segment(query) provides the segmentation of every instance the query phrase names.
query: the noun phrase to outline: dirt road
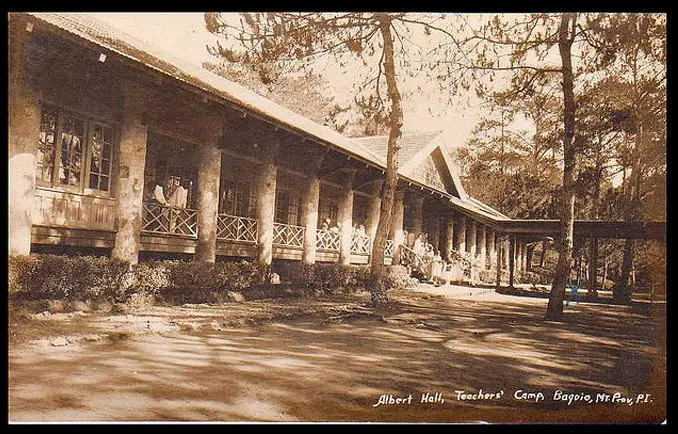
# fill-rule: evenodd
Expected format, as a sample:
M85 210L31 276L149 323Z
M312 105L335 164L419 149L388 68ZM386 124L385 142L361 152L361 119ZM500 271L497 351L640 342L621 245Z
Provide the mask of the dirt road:
M66 335L52 335L11 350L9 362L9 421L222 421L491 422L662 422L665 418L665 309L653 309L577 303L567 307L565 320L559 324L542 322L546 300L506 296L490 292L469 294L430 287L423 292L403 292L391 295L395 307L377 314L359 306L367 296L314 302L268 301L237 303L223 307L152 308L118 316L76 315L33 320L79 324Z

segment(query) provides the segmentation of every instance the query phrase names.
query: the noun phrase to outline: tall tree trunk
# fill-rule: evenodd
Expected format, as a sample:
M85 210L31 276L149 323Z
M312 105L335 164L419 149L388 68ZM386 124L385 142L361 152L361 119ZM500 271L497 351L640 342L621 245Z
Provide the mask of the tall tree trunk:
M574 79L572 67L571 52L575 32L576 14L563 12L559 32L559 49L562 61L562 84L564 99L564 124L563 147L564 160L563 181L563 199L561 219L560 249L558 261L547 307L546 319L557 320L562 318L563 312L563 303L565 296L566 283L570 272L573 247L574 210L575 200L575 153L573 140L574 138L575 104L573 86Z
M641 161L644 126L642 120L642 114L638 106L635 111L636 113L636 130L634 148L634 158L632 172L632 178L630 190L631 197L629 203L629 209L626 214L627 221L638 221L642 219L641 188L642 180L641 165ZM619 281L615 285L613 294L615 301L626 304L631 303L634 281L633 277L634 267L635 240L631 239L626 239L624 246L621 274Z
M380 19L380 28L384 45L384 72L386 80L388 97L391 105L390 118L390 128L387 152L387 164L386 177L381 205L381 210L372 250L370 269L371 279L371 299L373 307L388 306L384 261L384 252L386 240L389 232L392 212L397 186L397 158L403 120L403 114L400 94L397 86L394 59L394 50L391 29L391 19L386 15Z

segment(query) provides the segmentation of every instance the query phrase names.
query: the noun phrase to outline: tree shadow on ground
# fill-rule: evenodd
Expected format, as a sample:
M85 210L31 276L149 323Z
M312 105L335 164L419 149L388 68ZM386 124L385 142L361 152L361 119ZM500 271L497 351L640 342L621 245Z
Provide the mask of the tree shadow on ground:
M35 355L14 356L10 360L10 420L155 420L263 421L506 422L662 422L665 418L665 311L661 309L644 310L625 306L580 305L567 310L562 323L543 322L544 307L541 301L482 302L465 299L411 296L394 299L393 308L375 315L355 315L333 322L326 317L313 316L259 326L189 333L156 334L135 339L102 342L71 349ZM635 398L639 394L651 394L653 402L630 405L614 403L574 404L550 399L556 389L569 393L616 393ZM481 389L485 392L504 392L500 400L456 400L455 390L474 393ZM383 394L413 398L411 404L374 406ZM513 399L516 391L544 392L545 400L538 402ZM423 393L442 393L445 403L420 403Z

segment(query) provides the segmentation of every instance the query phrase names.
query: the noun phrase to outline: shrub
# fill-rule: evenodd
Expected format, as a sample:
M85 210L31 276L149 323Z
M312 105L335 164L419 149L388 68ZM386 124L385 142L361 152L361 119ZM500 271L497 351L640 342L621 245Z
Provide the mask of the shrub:
M8 291L12 293L24 290L24 281L26 276L31 274L36 262L36 258L34 257L22 255L10 255L8 258Z
M266 294L278 294L280 288L271 291L264 284L270 272L270 267L263 267L255 262L223 262L211 263L187 261L156 261L142 262L131 266L123 261L102 257L80 257L54 255L10 256L8 263L8 273L9 289L12 300L57 300L74 305L78 302L117 303L147 303L153 299L173 304L194 303L217 303L230 299L229 292L243 293L246 298L260 298ZM293 267L291 283L298 288L287 288L285 294L324 293L347 292L370 290L370 269L366 266L348 266L335 263L310 265L298 263ZM388 289L406 288L410 282L406 267L392 266L385 269Z
M209 263L201 262L164 261L153 265L165 271L155 277L164 285L156 290L156 294L159 299L173 303L214 303L226 300L228 292L242 292L258 286L264 283L268 271L268 267L262 267L255 263L246 261Z
M56 299L66 301L78 301L108 299L114 302L124 301L124 290L121 284L124 276L129 267L128 263L118 260L95 257L73 257L54 255L43 255L25 260L15 259L13 274L22 273L15 279L21 294L17 294L18 298L31 299Z
M343 265L335 263L329 264L319 263L311 265L299 263L292 273L291 283L306 289L311 289L323 293L331 293L340 291L351 292L370 289L370 270L368 266ZM403 266L391 266L386 268L386 284L389 289L399 289L406 288L410 283L410 277L407 268Z
M170 273L170 269L167 262L159 261L151 261L147 262L141 262L133 266L132 271L132 280L130 288L132 293L141 292L155 294L162 290L171 286L172 282Z

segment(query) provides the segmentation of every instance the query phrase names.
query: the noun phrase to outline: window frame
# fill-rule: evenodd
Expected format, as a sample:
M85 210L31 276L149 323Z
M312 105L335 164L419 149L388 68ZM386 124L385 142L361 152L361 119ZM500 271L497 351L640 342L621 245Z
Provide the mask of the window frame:
M106 195L110 196L112 187L112 183L115 153L115 146L117 137L116 130L113 126L99 120L87 120L87 136L86 158L85 171L86 175L83 181L83 192L89 195ZM106 129L110 130L111 137L110 146L109 169L108 174L104 175L101 171L95 175L100 178L104 176L108 177L108 190L94 189L90 187L92 156L94 131L96 126L102 127L103 143L105 144ZM102 158L102 164L104 159ZM103 156L103 147L102 154Z
M36 186L43 188L72 193L84 194L90 196L113 197L113 183L114 167L116 163L116 153L118 137L118 129L116 124L107 120L88 115L77 110L70 109L45 101L41 107L41 128L43 113L54 113L57 118L55 131L54 158L52 164L52 173L49 181L42 179L42 172L38 178L38 169L36 165ZM64 131L64 123L67 118L73 118L83 123L83 148L81 156L83 160L80 166L80 176L78 185L62 184L59 179L59 173L62 166L62 135ZM94 189L89 187L92 152L92 135L96 125L102 126L102 130L109 129L111 134L111 151L109 161L108 186L107 190ZM37 141L39 142L41 131L38 131ZM98 176L103 175L99 172ZM42 170L44 170L44 161Z

